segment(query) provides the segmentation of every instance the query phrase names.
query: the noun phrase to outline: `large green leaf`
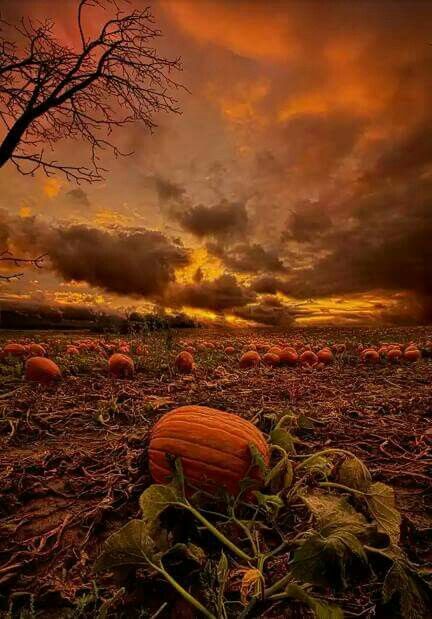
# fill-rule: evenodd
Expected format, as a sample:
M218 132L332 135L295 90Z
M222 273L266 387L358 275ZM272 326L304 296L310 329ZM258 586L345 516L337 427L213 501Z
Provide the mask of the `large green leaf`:
M289 584L285 591L286 595L291 598L302 602L310 608L313 612L315 619L343 619L344 613L340 607L318 600L309 594L301 587L295 584Z
M172 484L165 485L153 484L146 489L140 496L139 503L143 514L143 518L148 521L155 521L163 511L172 504L177 503L181 500L181 496L177 487Z
M343 529L357 536L362 536L368 531L368 524L363 514L356 511L352 505L348 502L347 498L327 493L317 491L301 497L316 519L318 529L322 535L327 535L333 531Z
M383 599L386 603L397 597L399 604L400 612L403 619L427 619L431 618L432 600L431 592L426 584L406 562L396 560L388 572L385 578L383 588Z
M301 466L303 470L311 472L316 472L322 474L326 478L329 476L333 469L333 465L332 461L321 454L317 453L317 454L306 459L304 463L303 462Z
M354 489L362 491L366 491L369 487L372 481L371 475L365 464L357 458L347 458L340 466L338 472L338 481L342 484Z
M166 540L162 536L164 535L159 532L159 537L155 541L156 532L150 529L147 522L140 520L132 520L118 531L113 534L106 540L101 554L96 561L95 566L95 571L103 571L110 570L117 567L129 565L139 566L158 559L161 550L165 550L167 546Z
M377 482L370 485L366 497L366 501L370 511L378 525L378 530L388 534L391 540L394 544L398 543L400 535L401 516L395 505L395 498L393 488L381 482Z
M317 533L311 533L294 554L292 569L294 576L303 582L336 588L347 586L346 569L348 561L355 559L367 566L367 559L362 545L356 537L347 531L340 529L325 537Z

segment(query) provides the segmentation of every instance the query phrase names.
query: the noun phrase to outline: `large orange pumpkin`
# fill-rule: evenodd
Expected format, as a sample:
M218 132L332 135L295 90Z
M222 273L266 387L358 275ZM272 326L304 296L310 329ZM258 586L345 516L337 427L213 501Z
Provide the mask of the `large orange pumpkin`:
M155 425L151 433L149 448L149 463L151 475L156 483L167 483L173 474L166 454L180 458L186 481L197 488L214 492L223 487L233 496L239 492L239 483L247 475L259 479L259 471L248 472L251 462L249 445L254 445L261 454L267 465L269 461L269 449L263 434L250 422L234 414L202 406L183 406L164 415Z
M61 373L60 369L55 362L45 357L39 357L35 356L28 359L25 366L25 379L29 381L37 382L41 384L48 384L61 379Z
M109 367L109 371L111 375L117 378L129 378L133 376L134 372L134 364L132 359L128 356L124 354L120 353L115 353L110 357L108 361Z

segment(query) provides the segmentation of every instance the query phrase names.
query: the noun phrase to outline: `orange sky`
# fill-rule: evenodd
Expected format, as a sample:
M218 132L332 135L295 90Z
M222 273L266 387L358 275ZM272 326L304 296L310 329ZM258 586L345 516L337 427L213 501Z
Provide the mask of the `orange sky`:
M88 304L103 308L184 310L199 317L244 324L244 320L267 324L358 324L428 322L432 319L432 210L432 147L430 122L432 90L431 4L411 1L347 2L219 0L163 0L151 2L154 17L164 36L157 43L159 51L170 57L182 56L184 70L175 78L189 89L176 91L183 114L160 115L152 136L140 124L127 127L115 136L121 148L135 154L116 160L107 153L102 162L109 170L103 182L78 187L60 176L48 179L41 173L24 178L9 164L0 169L0 232L4 245L21 252L49 251L50 258L44 271L28 271L22 281L0 284L1 299L51 304L62 303ZM2 1L5 17L13 21L21 14L37 19L52 14L58 38L72 46L78 42L74 21L75 0L54 3L48 0ZM56 145L56 158L86 160L89 152L83 142L63 142ZM102 14L89 12L87 27L96 32ZM149 3L133 0L132 6L143 8Z

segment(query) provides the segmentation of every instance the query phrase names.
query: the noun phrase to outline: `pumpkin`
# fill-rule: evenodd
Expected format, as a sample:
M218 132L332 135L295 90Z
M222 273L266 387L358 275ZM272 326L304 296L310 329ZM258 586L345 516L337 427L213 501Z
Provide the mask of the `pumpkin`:
M22 357L26 355L27 351L25 346L21 344L15 343L9 343L4 347L3 352L6 356L9 356Z
M35 356L44 357L46 356L46 351L42 345L35 343L31 343L29 347L29 351L31 355Z
M187 346L185 349L185 351L192 355L195 353L196 353L196 349L192 346Z
M256 367L260 362L261 359L259 354L255 350L251 350L244 353L241 357L239 362L240 368L245 369Z
M367 363L377 363L380 359L379 355L377 351L373 349L365 349L362 353L362 359Z
M405 350L404 355L403 354L405 360L412 362L418 361L421 357L421 353L420 350L412 347Z
M272 347L268 349L267 353L274 354L280 356L280 355L282 352L282 348L278 346L272 346Z
M230 346L227 346L224 351L226 355L231 355L235 353L235 351L234 347Z
M286 365L290 365L292 366L297 364L299 357L297 353L293 348L289 347L283 349L279 356L281 364Z
M69 355L78 355L80 351L79 350L76 346L71 345L66 347L66 354Z
M332 362L334 358L332 353L329 348L324 348L319 351L318 350L317 357L319 362L324 364L328 364Z
M401 359L402 355L401 349L397 348L392 348L388 351L387 355L387 359L390 361L395 362Z
M190 353L186 351L181 351L177 356L175 360L175 366L177 370L182 373L190 373L193 369L194 365L194 361L193 357Z
M307 350L301 354L299 360L301 364L312 366L318 363L318 358L316 354L310 350Z
M61 372L59 366L51 360L45 357L39 357L35 356L28 359L25 366L25 379L29 381L37 382L45 385L61 379Z
M114 353L108 360L109 371L112 376L116 378L131 378L134 373L134 364L132 359L128 356L124 354L120 353Z
M263 356L263 363L268 366L274 367L280 364L280 356L274 353L268 352Z
M246 475L260 479L259 471L248 471L251 464L250 445L254 445L263 457L265 463L269 464L269 449L263 434L250 422L234 414L202 406L183 406L164 415L154 426L151 433L149 447L149 464L151 475L156 483L166 483L172 476L172 470L166 456L169 454L180 458L186 482L199 489L213 491L223 488L230 494L235 495L239 492L241 481Z

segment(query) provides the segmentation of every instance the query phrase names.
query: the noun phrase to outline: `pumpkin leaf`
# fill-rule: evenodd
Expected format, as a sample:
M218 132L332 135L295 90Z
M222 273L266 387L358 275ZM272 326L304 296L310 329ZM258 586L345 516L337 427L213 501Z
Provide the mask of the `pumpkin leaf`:
M347 588L346 570L348 563L355 559L364 565L369 564L362 545L357 538L346 530L340 529L331 533L325 537L316 532L311 533L294 553L292 568L294 576L301 581L317 585Z
M359 458L347 458L340 466L338 472L338 481L342 484L354 489L366 492L372 482L371 474L365 464Z
M157 561L160 556L161 550L166 550L168 545L161 532L157 545L155 538L155 531L150 528L147 522L140 520L132 520L118 531L114 533L106 540L101 554L96 561L95 568L96 572L111 570L118 567L129 565L137 566Z
M163 485L161 484L153 484L146 489L140 496L139 503L144 519L148 521L155 521L166 508L173 504L176 504L180 502L182 498L176 485L172 484Z
M330 459L323 456L318 453L314 456L310 457L301 465L303 469L310 472L314 472L322 474L326 478L329 476L333 469L333 464Z
M305 415L305 414L302 413L298 416L297 421L297 426L301 429L310 430L314 430L315 426L314 420L313 420Z
M282 498L278 494L270 495L266 495L258 491L254 491L253 495L254 494L257 500L258 505L264 509L271 518L276 519L280 510L284 505Z
M265 475L267 468L262 455L258 448L253 443L248 445L251 457L251 468L257 467L260 472Z
M271 443L280 447L285 450L286 454L295 454L295 439L290 432L280 427L277 427L271 432L270 437Z
M202 548L192 543L177 543L166 551L163 555L163 559L167 559L180 563L186 560L194 562L197 566L203 566L206 560L206 554Z
M432 605L432 597L430 588L412 568L404 561L395 560L386 575L383 586L382 594L384 603L387 603L395 599L398 601L400 612L403 619L428 619Z
M309 594L300 586L292 583L287 586L285 593L288 597L299 601L303 603L311 609L314 615L315 619L343 619L344 614L341 608L339 607L317 599Z
M291 487L294 477L293 467L291 461L285 456L269 471L265 479L265 486L269 487L274 492L283 489L288 489Z
M393 488L381 482L376 482L370 485L366 497L366 501L370 511L378 525L378 530L382 532L387 533L391 541L397 545L400 534L401 516L399 511L395 508L395 498Z
M343 529L354 535L358 536L364 533L368 528L368 524L365 517L360 513L356 511L352 505L348 502L347 498L322 492L315 492L307 495L301 496L301 498L316 519L318 529L322 535L327 535L333 531Z

